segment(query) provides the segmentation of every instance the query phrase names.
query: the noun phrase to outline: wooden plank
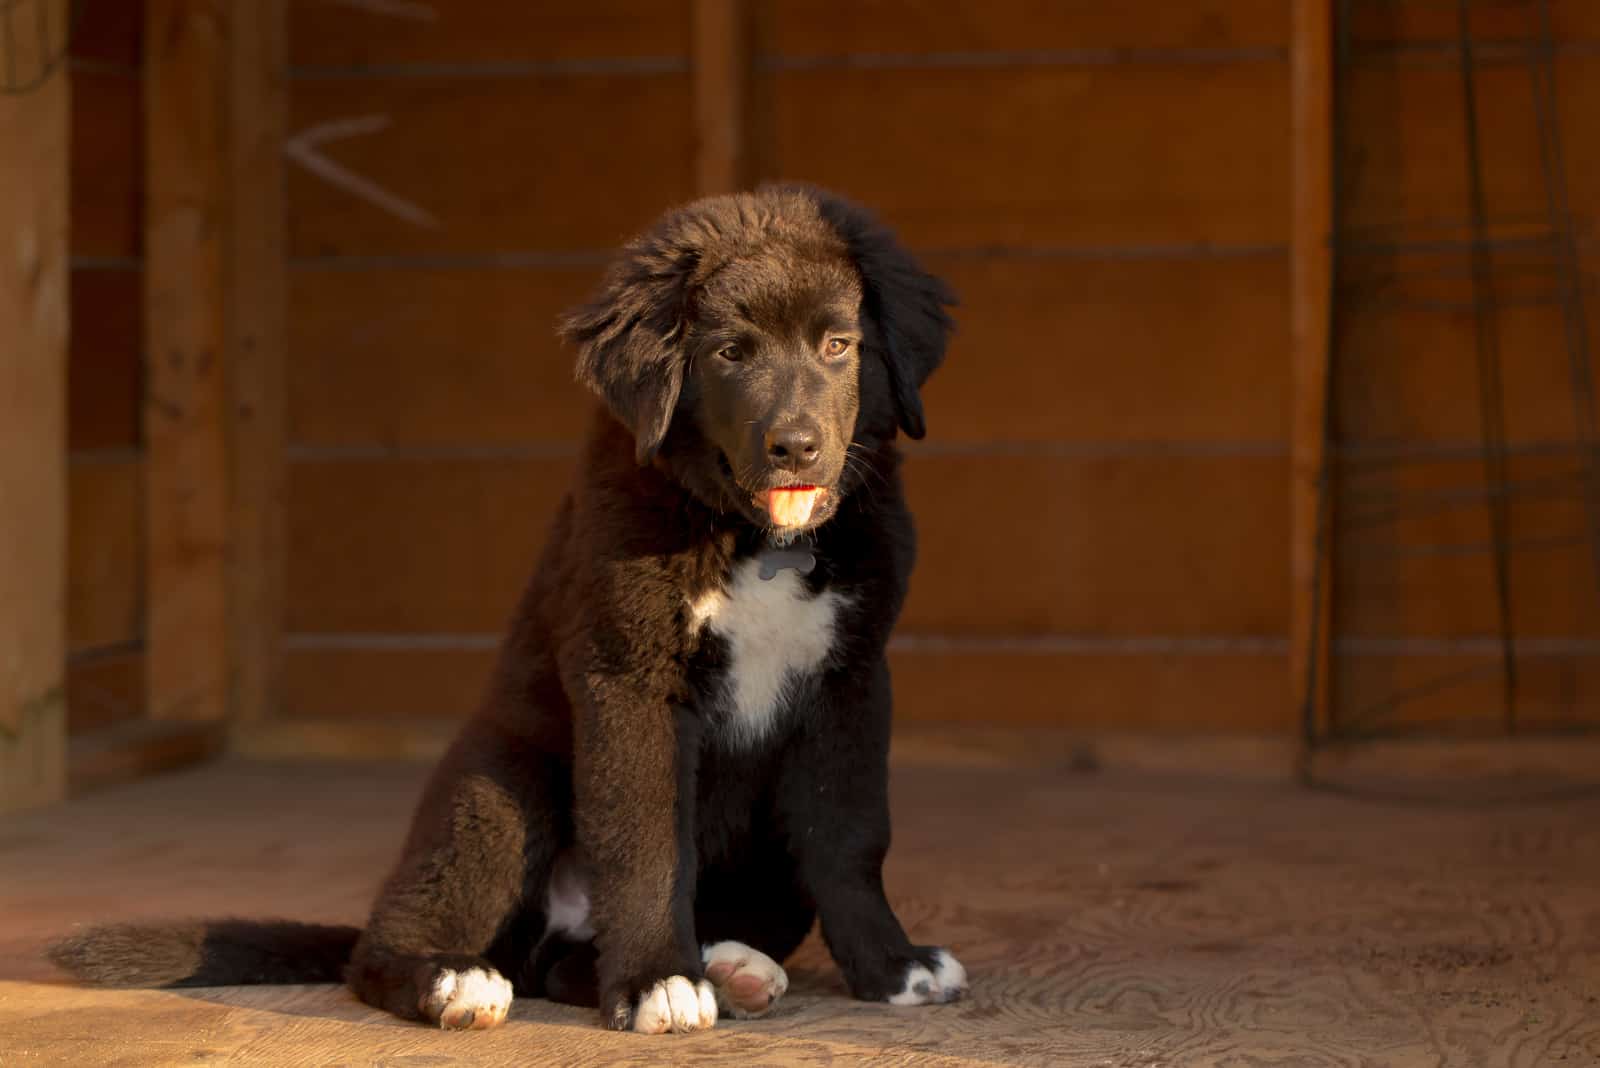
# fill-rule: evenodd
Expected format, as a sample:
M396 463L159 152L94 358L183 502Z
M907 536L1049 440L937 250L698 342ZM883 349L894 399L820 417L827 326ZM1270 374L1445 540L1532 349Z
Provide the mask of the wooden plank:
M1395 238L1397 232L1416 239L1456 241L1457 247L1470 236L1464 114L1458 65L1447 55L1447 61L1423 65L1377 61L1353 66L1348 81L1346 130L1350 155L1364 163L1350 170L1343 192L1345 221L1356 237ZM1533 81L1525 63L1486 62L1477 69L1477 97L1486 206L1492 223L1542 222L1546 209ZM1581 218L1600 212L1600 148L1588 134L1589 117L1600 107L1600 54L1583 51L1560 56L1555 63L1558 114L1573 212Z
M156 719L214 720L225 715L227 695L228 401L224 370L224 227L228 192L223 85L226 28L223 11L212 0L148 0L144 88L146 368L144 421L145 437L146 620L148 711Z
M931 4L926 0L768 0L762 6L767 27L762 53L783 58L849 55L871 58L941 54L964 57L984 53L1011 53L1010 62L1041 59L1053 52L1087 59L1099 53L1166 49L1180 53L1198 50L1266 49L1283 46L1288 36L1287 11L1281 0L1196 0L1155 5L1111 5L1100 0L993 0L982 5Z
M115 3L89 1L91 9L77 20L71 40L71 57L86 64L117 66L133 71L137 70L142 52L143 34L143 0L119 0Z
M787 59L843 55L891 59L903 56L948 56L952 64L982 53L1011 53L997 62L1041 61L1054 53L1058 62L1100 61L1130 50L1226 50L1282 48L1289 32L1283 0L1196 0L1136 5L1117 5L1099 0L999 0L981 6L911 0L768 0L759 7L763 15L762 54Z
M1455 458L1366 465L1352 459L1336 487L1342 517L1332 609L1339 621L1339 634L1359 638L1422 637L1469 638L1497 633L1499 622L1482 460L1470 449ZM1600 638L1600 607L1584 502L1584 461L1576 445L1569 449L1510 456L1507 467L1510 500L1512 626L1525 639Z
M1541 8L1548 6L1554 38L1559 42L1595 41L1600 35L1600 8L1587 0L1497 0L1473 5L1471 15L1474 38L1484 41L1526 41L1538 37ZM1455 44L1459 35L1458 6L1455 2L1411 3L1388 3L1381 0L1366 0L1352 5L1352 35L1362 43Z
M0 811L58 800L64 791L66 714L64 688L67 503L66 456L66 373L68 357L70 88L63 69L30 92L0 97L0 201L0 371L0 657ZM19 79L44 69L51 57L34 34L15 34L8 61ZM44 12L56 26L65 25L66 3L55 2Z
M1341 319L1341 348L1334 372L1335 434L1343 442L1474 445L1481 437L1474 345L1475 319L1470 303L1458 289L1470 284L1470 276L1459 270L1449 285L1418 286L1397 282L1386 295L1352 299ZM1547 270L1531 270L1515 279L1505 270L1496 319L1500 349L1508 363L1503 385L1505 439L1513 445L1578 440L1576 407L1561 305L1535 297L1552 286L1554 274ZM1585 284L1591 291L1586 302L1590 316L1600 315L1600 289L1591 277Z
M284 591L284 440L286 423L287 307L286 212L283 153L286 129L288 34L285 0L260 0L234 8L228 41L229 172L226 352L229 379L230 519L229 655L231 672L229 709L235 722L267 716L279 703L279 663Z
M384 190L378 200L298 165L290 169L290 247L292 256L458 254L510 251L611 250L666 208L692 196L692 111L687 73L655 75L599 74L559 77L297 79L293 85L290 128L298 146L328 134L311 151ZM641 161L648 160L648 180L642 180Z
M68 659L67 673L68 734L73 737L133 722L144 721L144 652L139 644L117 647L108 647L80 653Z
M1286 141L1276 133L1287 125L1287 73L1280 64L1171 65L1142 63L1089 68L1035 67L936 69L803 68L766 73L757 80L765 111L752 120L752 151L760 174L815 181L874 205L911 243L926 246L1006 245L1019 247L1274 244L1286 239L1288 177ZM893 121L860 122L862 101Z
M1287 618L1287 475L1284 457L1156 453L1089 456L1030 454L919 455L907 467L907 485L922 544L905 617L907 626L960 633L1059 633L1105 635L1281 635ZM293 632L499 633L535 562L548 522L571 477L572 457L543 458L379 459L295 463L290 470L288 628Z
M601 268L597 266L491 270L449 269L294 270L290 276L288 411L290 441L298 445L499 445L572 440L584 434L593 408L572 377L573 354L558 342L554 325L563 311L580 303L598 282Z
M744 0L694 0L692 10L692 75L695 116L694 137L695 190L698 196L733 192L745 186L744 124L746 84L749 72L750 53L748 20L750 12Z
M1042 651L1028 648L954 648L941 644L933 648L897 650L891 654L897 721L901 724L967 722L1102 729L1198 732L1237 730L1281 731L1286 662L1279 652L1182 652L1138 653ZM494 653L490 648L294 648L286 654L286 717L297 721L358 723L362 730L386 723L458 720L474 711L489 678Z
M500 631L530 575L552 516L570 481L573 457L542 459L492 459L295 463L288 470L287 625L288 631Z
M76 267L71 270L72 323L68 375L69 403L68 427L70 447L75 450L134 450L140 446L142 315L142 275L137 269Z
M226 740L222 725L212 723L151 722L125 723L74 737L69 748L69 793L77 796L203 762L219 754Z
M121 456L114 459L85 459L72 461L68 470L68 499L67 636L70 653L135 640L142 631L144 609L142 591L143 541L141 527L142 469L137 457Z
M1480 641L1457 651L1423 652L1408 651L1380 652L1364 650L1358 655L1340 655L1336 668L1337 704L1333 712L1341 735L1353 740L1368 736L1491 737L1505 733L1502 663L1495 641ZM1521 643L1517 660L1518 682L1514 705L1517 727L1524 732L1572 732L1600 728L1600 658L1596 657L1593 643L1574 649L1544 649L1528 641Z
M123 70L79 69L73 71L71 190L72 252L77 256L128 258L139 255L142 243L141 222L142 183L140 131L141 91L138 73Z
M962 299L951 356L925 389L931 437L936 444L1007 441L1272 443L1286 436L1287 259L1270 255L1221 258L1111 258L928 256L927 266L949 280ZM290 435L295 444L313 446L531 445L577 438L588 425L590 407L571 377L572 353L559 346L552 327L560 312L584 299L600 272L595 268L296 270L291 276Z
M1332 571L1323 533L1332 517L1331 497L1324 494L1328 370L1330 357L1333 271L1332 90L1332 8L1328 0L1296 0L1293 10L1291 155L1293 176L1291 238L1291 454L1289 500L1289 616L1290 670L1286 709L1299 714L1307 739L1325 729L1329 696L1330 583Z
M582 4L529 4L522 0L494 0L406 5L329 3L324 0L291 0L291 61L296 67L391 71L398 66L508 69L518 65L578 63L598 61L685 59L689 53L689 0L591 0Z

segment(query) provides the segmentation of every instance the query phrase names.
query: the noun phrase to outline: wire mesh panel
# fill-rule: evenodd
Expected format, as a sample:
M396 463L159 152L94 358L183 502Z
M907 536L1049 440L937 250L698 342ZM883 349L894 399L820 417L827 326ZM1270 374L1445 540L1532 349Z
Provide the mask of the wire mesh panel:
M1575 202L1568 146L1590 94L1600 103L1600 62L1590 49L1564 47L1548 0L1339 0L1335 31L1335 293L1321 554L1332 556L1330 695L1327 722L1305 724L1310 743L1383 736L1543 732L1600 729L1600 493L1589 316L1593 288L1585 283L1579 243L1598 205Z

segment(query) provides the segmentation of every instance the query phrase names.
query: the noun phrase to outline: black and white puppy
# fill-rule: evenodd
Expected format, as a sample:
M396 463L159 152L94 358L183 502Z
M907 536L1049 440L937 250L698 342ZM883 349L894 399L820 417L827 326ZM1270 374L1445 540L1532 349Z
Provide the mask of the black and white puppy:
M514 992L598 1006L607 1026L651 1033L709 1028L721 1012L764 1014L788 988L781 964L816 923L856 997L905 1004L952 1001L966 989L964 969L947 950L911 944L886 900L881 872L891 838L886 776L892 702L885 649L913 568L914 542L893 439L925 433L919 389L944 355L953 296L862 209L811 187L775 187L703 200L671 213L619 255L593 300L562 324L578 351L577 376L605 402L534 577L518 608L486 698L430 778L399 863L381 890L366 929L238 920L91 928L54 946L55 961L88 980L125 985L205 985L346 980L361 999L399 1015L455 1028L492 1026L505 1019Z

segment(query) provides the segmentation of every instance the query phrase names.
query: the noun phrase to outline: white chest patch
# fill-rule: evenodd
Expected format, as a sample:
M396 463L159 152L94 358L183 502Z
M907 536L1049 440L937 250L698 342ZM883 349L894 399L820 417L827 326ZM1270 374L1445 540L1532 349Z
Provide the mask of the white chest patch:
M833 647L837 614L847 599L833 590L810 596L801 577L792 569L780 570L771 580L760 579L758 561L752 558L737 564L728 587L704 595L690 606L693 626L708 629L728 644L730 662L720 696L729 715L731 741L747 745L757 741L769 731L790 687L822 665Z

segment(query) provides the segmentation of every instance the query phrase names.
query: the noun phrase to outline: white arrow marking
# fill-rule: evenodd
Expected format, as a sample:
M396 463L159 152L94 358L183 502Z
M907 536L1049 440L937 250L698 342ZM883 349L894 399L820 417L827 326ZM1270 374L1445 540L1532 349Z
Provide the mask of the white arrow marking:
M327 143L382 131L392 125L389 115L371 115L329 121L312 126L289 139L285 145L285 154L312 174L393 215L418 227L436 229L440 227L439 221L422 207L391 192L323 155L318 148Z

